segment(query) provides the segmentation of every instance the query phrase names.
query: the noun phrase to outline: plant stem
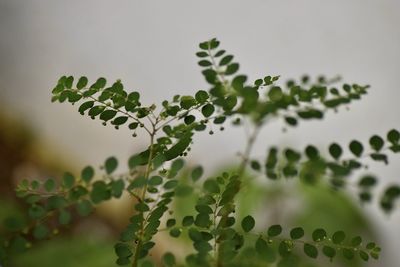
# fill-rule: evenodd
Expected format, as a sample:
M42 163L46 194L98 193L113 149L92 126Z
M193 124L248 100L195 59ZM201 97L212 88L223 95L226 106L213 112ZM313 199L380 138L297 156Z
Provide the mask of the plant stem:
M144 201L146 196L147 186L147 180L150 174L151 170L151 166L154 150L154 138L156 134L157 131L155 127L155 124L153 124L153 130L150 134L150 142L149 155L144 176L146 178L146 182L143 189L141 196L140 201ZM134 257L132 263L132 267L137 267L141 248L142 246L144 231L146 220L143 218L141 225L140 235L139 235L137 243L135 247Z

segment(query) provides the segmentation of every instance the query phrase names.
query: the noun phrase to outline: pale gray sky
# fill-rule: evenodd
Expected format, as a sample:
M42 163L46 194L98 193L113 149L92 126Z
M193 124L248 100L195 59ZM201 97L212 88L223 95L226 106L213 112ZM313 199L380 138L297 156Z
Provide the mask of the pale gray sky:
M110 80L121 78L127 88L141 92L145 102L158 102L176 93L189 94L207 86L203 80L194 55L199 42L214 37L219 38L226 49L235 54L243 72L254 78L272 74L282 75L283 79L297 77L305 73L313 75L324 74L329 76L342 75L346 81L371 84L372 88L369 95L362 101L351 106L350 112L342 111L338 114L329 114L324 122L303 123L298 129L281 134L282 123L275 123L263 131L255 154L262 154L268 145L275 143L294 143L300 148L310 142L325 146L333 140L346 144L353 138L365 140L373 134L384 134L388 129L400 127L399 87L400 51L400 0L338 0L332 1L310 0L257 0L149 1L126 0L121 1L92 0L88 1L20 0L0 0L0 101L35 126L38 134L72 155L84 166L88 163L98 164L112 153L123 161L144 145L134 142L127 130L118 131L79 115L74 106L50 103L50 90L62 74L86 75L93 80L102 75ZM210 137L198 135L199 142L193 147L191 159L203 162L211 168L230 161L243 144L243 133L236 128ZM370 212L376 214L376 221L382 228L382 237L388 241L383 254L386 259L375 266L396 266L398 241L400 237L399 224L400 210L389 218L372 208ZM392 158L393 165L383 168L378 166L372 170L382 173L383 180L400 182L399 159ZM207 151L215 146L211 158Z

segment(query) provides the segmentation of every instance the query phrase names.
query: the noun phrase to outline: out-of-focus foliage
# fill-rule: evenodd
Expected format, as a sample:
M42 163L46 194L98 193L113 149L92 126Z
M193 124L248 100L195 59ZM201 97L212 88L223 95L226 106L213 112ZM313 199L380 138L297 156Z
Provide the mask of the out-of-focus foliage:
M125 191L136 202L130 211L132 215L114 247L117 265L153 266L155 262L151 255L157 245L155 237L159 232L167 232L171 238L189 241L191 245L182 256L167 249L159 260L165 266L315 266L329 261L342 262L354 266L370 259L378 259L381 250L378 245L364 238L368 229L366 225L352 223L363 221L355 214L335 226L329 221L330 216L355 213L352 207L337 190L344 190L349 184L359 189L359 198L364 202L370 201L377 180L373 174L363 172L365 157L388 165L390 153L400 153L400 133L393 128L383 136L373 135L366 143L355 139L346 146L327 141L329 145L325 151L309 144L305 149L270 147L262 159L253 158L251 152L260 130L273 118L280 118L291 128L303 121L323 119L326 112L335 111L367 95L368 86L347 83L337 86L338 80L319 77L315 80L305 76L298 81L290 80L282 85L279 76L269 75L249 83L246 75L238 74L239 65L229 53L219 47L219 40L213 39L199 44L198 63L210 89L197 91L194 95L176 95L170 100L163 101L161 105L143 105L139 93L126 91L120 79L108 86L106 78L98 78L93 84L85 77L62 76L53 90L53 101L77 104L79 113L101 121L103 125L112 124L116 129L127 127L135 138L141 129L149 138L148 147L131 156L127 164L129 172L119 173L120 162L113 156L106 159L99 172L89 165L76 174L66 172L60 179L24 180L16 187L17 196L27 205L26 217L7 219L5 225L8 230L1 243L0 260L7 265L7 259L29 249L32 242L47 239L80 218L90 215L98 204L120 198ZM240 127L245 120L250 126L250 133L237 168L210 176L204 176L204 167L197 165L187 167L184 159L189 153L196 134L209 128L208 133L213 135L212 125L223 131L227 122ZM383 211L391 212L400 193L400 186L394 185L387 188L379 199ZM283 203L286 199L285 188L289 186L303 198L297 200L299 212L290 218L280 216L292 207ZM307 216L309 206L321 219L304 222L301 216ZM326 209L332 205L333 197L344 206L327 214ZM274 182L288 182L276 192L272 190ZM361 174L360 179L353 185L350 178ZM175 213L172 203L185 208ZM257 218L268 211L272 212L268 218ZM282 203L274 203L274 197L281 198ZM186 199L184 203L178 199Z

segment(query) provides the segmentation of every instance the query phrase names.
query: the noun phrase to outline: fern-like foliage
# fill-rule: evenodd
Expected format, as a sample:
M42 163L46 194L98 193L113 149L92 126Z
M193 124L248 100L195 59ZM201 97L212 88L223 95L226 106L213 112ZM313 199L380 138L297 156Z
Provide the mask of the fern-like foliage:
M29 249L33 240L41 240L49 238L61 229L69 225L78 216L88 216L98 204L126 193L136 200L131 217L115 246L118 265L143 266L153 266L149 253L155 244L154 237L159 231L168 231L172 238L188 237L192 243L192 251L182 260L167 250L162 259L164 266L268 266L276 263L280 266L298 266L299 255L303 254L311 259L325 257L331 260L339 255L349 260L359 259L367 261L371 258L378 259L381 248L373 242L364 242L362 237L341 231L327 233L323 225L308 234L301 226L284 229L280 224L261 229L252 215L240 219L235 215L236 206L235 197L243 187L242 178L246 172L252 172L262 179L296 179L311 186L317 183L324 183L337 190L352 186L358 188L360 201L367 202L373 198L373 188L379 179L369 173L362 173L366 158L388 164L390 153L400 153L400 133L393 128L382 137L374 134L366 143L353 139L346 149L337 143L330 143L326 150L319 150L311 144L304 149L268 147L264 159L253 158L251 152L259 132L271 119L280 118L290 127L294 127L304 120L322 120L326 112L337 111L364 96L369 86L350 84L337 85L339 78L329 79L322 77L313 80L307 76L279 85L280 76L269 75L249 83L246 76L238 73L239 65L230 54L219 48L219 41L213 39L200 44L200 51L196 53L205 79L210 86L209 90L199 90L193 95L175 96L170 100L163 101L160 106L142 104L139 92L127 92L120 80L108 85L105 78L100 78L90 85L88 78L61 77L52 91L52 101L79 104L78 113L100 121L105 125L110 124L116 128L127 127L135 138L140 130L149 136L149 143L145 150L132 155L128 162L128 173L116 173L120 162L114 157L106 159L98 175L92 166L85 167L79 175L65 173L61 179L23 180L16 189L17 196L28 204L27 216L23 218L10 218L5 222L8 232L2 237L0 249L0 262L7 267L7 258ZM190 181L183 183L178 177L180 172L187 168L183 159L190 151L196 133L206 131L213 123L222 130L227 122L239 127L244 120L251 122L252 131L242 154L242 158L237 170L201 180L204 170L200 164L190 169ZM194 192L199 195L194 210L178 222L172 215L171 202L177 197L187 196ZM400 186L393 185L386 188L379 200L382 209L387 212L392 211L400 194ZM353 184L349 178L355 175L362 177ZM342 157L346 151L349 157Z

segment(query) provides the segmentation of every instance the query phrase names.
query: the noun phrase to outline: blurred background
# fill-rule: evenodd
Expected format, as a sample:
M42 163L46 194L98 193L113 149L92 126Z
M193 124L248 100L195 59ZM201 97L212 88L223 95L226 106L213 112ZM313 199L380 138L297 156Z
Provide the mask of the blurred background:
M400 127L399 89L398 84L400 65L400 0L348 0L324 1L315 0L187 1L147 1L123 0L117 1L95 0L84 1L16 0L0 0L0 217L17 209L12 203L13 187L18 179L58 173L62 170L78 170L89 164L98 166L109 156L114 155L122 162L126 162L129 156L143 149L145 136L133 140L127 129L116 130L79 115L74 106L50 103L50 92L61 75L87 76L92 80L102 76L110 80L121 79L128 90L139 90L145 103L159 103L175 94L190 94L200 89L207 89L194 55L200 42L217 36L225 49L234 54L241 65L241 72L253 79L267 75L281 75L282 79L297 78L304 74L333 76L340 75L345 81L371 85L370 93L362 100L352 105L349 111L343 110L337 114L329 113L323 122L306 122L283 133L281 122L272 123L261 132L254 155L263 155L268 147L274 144L288 145L301 149L310 143L326 148L333 140L344 145L355 138L365 141L373 134L383 135L390 129ZM53 266L50 262L57 259L67 248L76 258L56 266L113 266L113 242L127 215L119 216L119 211L126 212L121 205L104 206L95 215L73 227L70 232L47 245L39 246L20 258L16 266ZM347 227L361 227L372 236L376 236L383 248L382 259L367 266L398 266L399 257L397 251L400 244L400 210L388 216L381 212L376 202L361 209L358 202L344 196L342 200L327 199L316 192L298 189L299 194L308 201L310 209L294 216L292 220L315 224L332 221L328 214L336 206L339 216ZM245 146L244 132L240 129L230 128L211 137L206 134L199 135L188 161L201 162L210 174L238 159L234 155ZM369 172L378 174L381 179L380 188L392 182L400 183L400 158L391 157L389 167L371 162ZM252 192L256 199L271 198L281 190L278 184L271 192ZM85 232L96 230L95 239ZM312 207L316 200L321 200L319 207Z

